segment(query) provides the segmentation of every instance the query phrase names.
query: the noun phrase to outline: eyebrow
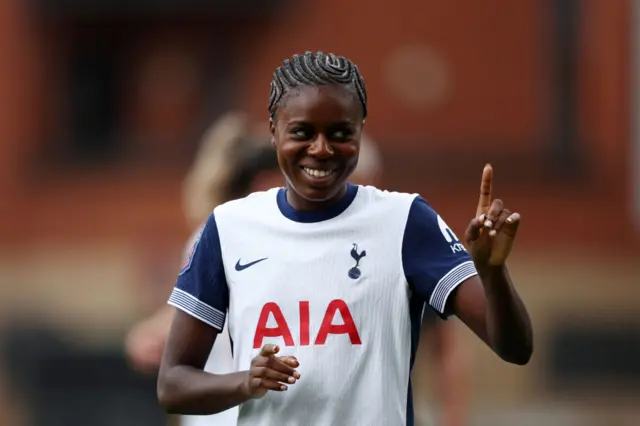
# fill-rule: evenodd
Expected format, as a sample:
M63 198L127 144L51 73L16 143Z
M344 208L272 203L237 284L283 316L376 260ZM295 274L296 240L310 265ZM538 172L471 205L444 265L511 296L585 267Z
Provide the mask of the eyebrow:
M346 119L348 120L342 120L325 124L325 126L336 126L343 125L352 126L356 123L352 120ZM298 125L314 126L316 125L312 122L303 120L294 120L287 123L287 126L290 127Z

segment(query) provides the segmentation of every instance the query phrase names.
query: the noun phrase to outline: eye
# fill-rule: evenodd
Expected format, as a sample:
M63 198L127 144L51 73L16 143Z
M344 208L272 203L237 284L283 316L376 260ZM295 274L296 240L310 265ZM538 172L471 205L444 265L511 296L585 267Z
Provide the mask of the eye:
M330 139L334 141L342 142L346 142L352 139L353 134L354 133L347 129L339 129L334 131L330 134Z
M290 131L290 134L294 139L302 141L311 139L312 135L312 131L311 133L308 129L299 128L295 128Z

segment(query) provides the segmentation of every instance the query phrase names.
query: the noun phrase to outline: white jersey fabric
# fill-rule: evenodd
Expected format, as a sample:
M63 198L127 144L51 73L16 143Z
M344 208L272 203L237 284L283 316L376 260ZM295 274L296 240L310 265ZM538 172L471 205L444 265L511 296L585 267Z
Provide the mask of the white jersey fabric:
M238 424L242 426L310 425L331 426L414 425L410 374L417 345L425 303L443 317L448 317L447 298L459 284L477 273L472 260L456 236L425 200L417 195L382 191L375 188L350 185L341 201L323 211L297 211L287 203L285 189L277 188L218 206L209 218L178 278L169 303L219 330L223 330L227 316L233 349L235 370L246 370L263 345L270 342L281 346L280 355L294 355L300 363L301 378L285 392L268 392L264 398L250 401L240 406Z
M235 371L234 369L230 337L228 333L227 325L226 323L222 331L218 335L216 340L205 366L204 370L211 373L220 374L227 374ZM238 407L234 407L226 411L214 415L202 416L181 416L180 421L180 426L236 426L238 414ZM185 248L184 257L187 263L191 257L196 242L200 235L201 229L199 229L192 234Z

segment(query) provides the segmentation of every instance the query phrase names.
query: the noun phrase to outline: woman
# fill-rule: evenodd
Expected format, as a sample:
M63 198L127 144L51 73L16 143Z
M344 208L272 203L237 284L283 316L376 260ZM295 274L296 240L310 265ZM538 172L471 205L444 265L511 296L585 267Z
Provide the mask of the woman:
M260 126L252 126L242 113L230 112L216 121L204 135L201 147L185 180L184 195L185 216L195 231L186 244L184 258L186 259L200 228L214 208L219 204L247 195L252 192L281 185L282 179L273 150L268 148L267 138L257 130ZM147 318L134 325L127 336L125 348L128 359L137 370L144 372L158 372L163 349L168 335L174 307L166 305ZM359 163L353 175L354 181L364 184L376 181L380 173L381 165L380 155L375 142L362 138ZM222 373L234 371L228 334L225 330L220 337L205 366L206 371ZM214 416L186 416L182 419L181 426L194 426L202 424L214 424L218 426L232 426L236 424L237 410L232 409Z
M478 212L465 233L465 247L437 213L422 198L414 194L392 193L346 183L358 163L359 145L367 112L367 98L364 82L356 66L346 58L329 54L308 52L285 61L274 73L269 104L271 138L287 185L217 207L207 221L181 271L169 303L179 308L175 312L160 371L158 385L159 401L168 412L197 414L216 413L240 405L238 425L413 425L410 373L419 333L419 324L425 304L445 318L455 314L503 360L526 365L532 354L532 330L528 314L509 277L505 264L517 231L520 216L505 209L501 200L490 201L492 170L488 165L484 171ZM227 311L237 373L216 375L202 371L208 354L226 320Z

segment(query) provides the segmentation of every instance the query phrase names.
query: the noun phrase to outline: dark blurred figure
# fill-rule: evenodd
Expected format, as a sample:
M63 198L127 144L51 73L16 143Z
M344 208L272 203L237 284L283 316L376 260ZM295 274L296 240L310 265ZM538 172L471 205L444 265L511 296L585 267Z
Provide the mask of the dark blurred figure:
M255 133L243 114L233 112L224 116L214 123L204 135L201 147L196 157L192 168L185 178L184 199L185 215L191 228L196 230L186 244L184 258L186 259L199 234L201 228L214 208L218 205L254 192L282 185L283 179L278 167L277 158L266 134ZM137 370L156 373L159 367L174 310L173 306L163 305L151 316L135 325L128 334L126 342L127 355ZM233 372L233 363L230 340L226 326L218 337L205 367L206 371L221 374ZM237 417L237 407L212 416L182 416L182 426L210 425L235 426ZM160 287L158 291L166 291L167 298L174 282L169 281ZM269 128L265 124L264 133Z

